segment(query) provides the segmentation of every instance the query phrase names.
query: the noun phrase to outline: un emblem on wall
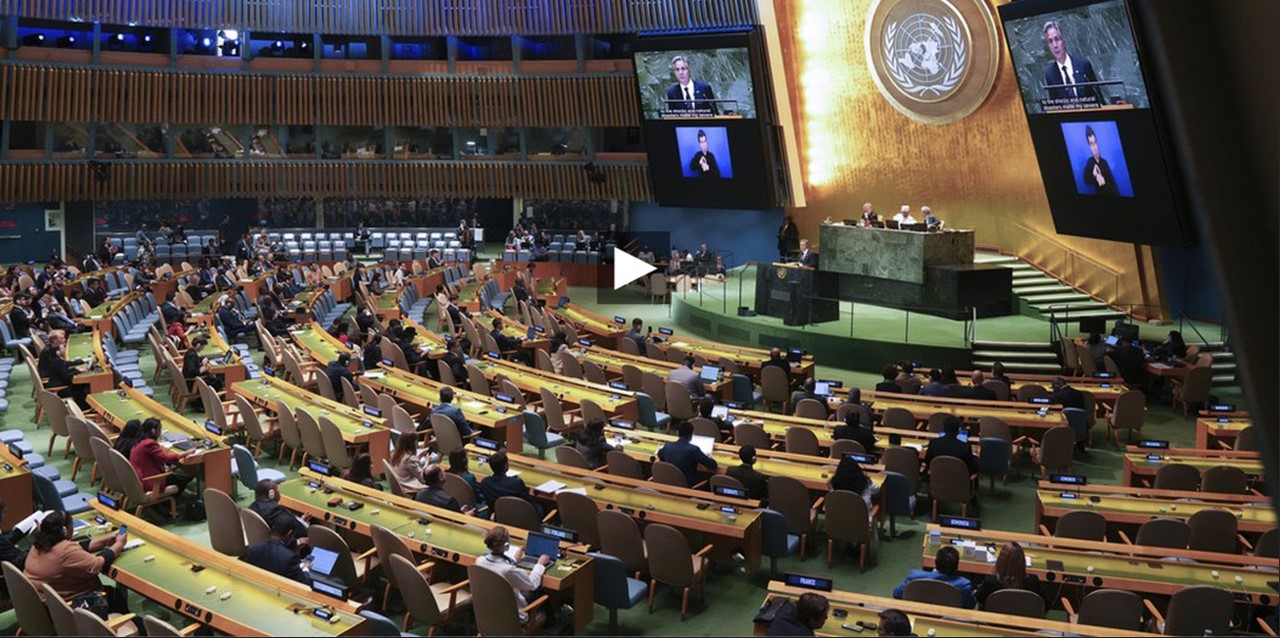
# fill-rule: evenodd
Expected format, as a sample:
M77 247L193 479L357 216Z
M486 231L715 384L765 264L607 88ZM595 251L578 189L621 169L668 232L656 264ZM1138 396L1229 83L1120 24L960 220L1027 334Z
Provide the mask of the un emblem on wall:
M878 89L898 111L917 121L933 124L956 122L975 110L985 99L994 83L999 51L993 15L983 0L875 0L868 14L865 42L868 64Z

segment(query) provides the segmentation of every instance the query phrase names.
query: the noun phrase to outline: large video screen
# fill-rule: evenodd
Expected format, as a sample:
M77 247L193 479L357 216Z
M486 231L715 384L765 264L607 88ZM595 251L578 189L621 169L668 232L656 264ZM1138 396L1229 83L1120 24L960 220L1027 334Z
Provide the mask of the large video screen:
M708 49L680 48L635 53L634 60L644 117L648 119L722 117L756 118L756 110L749 52L746 47Z
M1109 107L1145 109L1150 106L1131 26L1124 0L1107 0L1086 5L1060 9L1005 22L1006 36L1027 112L1033 114Z
M773 202L772 153L766 152L764 118L759 117L758 90L761 81L754 48L760 46L755 32L643 37L637 43L634 58L649 168L656 198L661 205L712 208L770 208Z
M1125 0L1022 0L1001 5L999 9L1057 233L1147 244L1172 244L1190 241L1175 170L1165 148Z

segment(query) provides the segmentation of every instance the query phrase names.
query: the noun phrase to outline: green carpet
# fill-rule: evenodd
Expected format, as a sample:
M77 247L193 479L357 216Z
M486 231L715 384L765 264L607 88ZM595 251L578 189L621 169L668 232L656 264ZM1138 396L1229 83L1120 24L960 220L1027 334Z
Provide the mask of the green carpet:
M754 612L764 597L768 563L766 559L764 573L746 574L737 563L727 562L715 565L708 578L706 602L692 604L692 614L682 623L678 614L679 592L660 591L652 615L642 605L620 613L621 633L652 635L751 635ZM873 564L860 574L854 554L839 554L830 569L825 562L825 538L820 535L810 541L810 556L806 561L795 557L779 560L778 571L798 571L833 577L838 589L887 596L909 569L920 565L922 531L928 515L898 522L899 539L879 542L871 553ZM984 526L994 529L1032 532L1035 480L1025 475L997 488L993 497L983 485L981 515ZM19 428L42 455L48 447L49 427L36 428L33 423L35 406L25 365L16 366L8 388L9 411L0 417L0 429ZM1167 406L1151 406L1144 436L1170 440L1175 446L1192 444L1195 435L1191 420L1174 415ZM1076 470L1098 483L1118 483L1121 470L1119 453L1107 443L1082 455ZM603 312L641 318L650 323L672 325L668 305L647 303L637 295L637 303L597 308ZM826 365L819 366L820 377L842 379L848 384L868 387L876 381L875 376ZM931 330L940 339L954 329L935 320L913 320L912 337L924 339ZM207 545L209 541L205 524L179 523L168 526L171 531ZM597 606L595 620L583 633L600 636L607 633L607 611ZM48 460L69 478L71 464L61 453L63 442L60 438ZM10 635L17 629L14 614L10 611L0 615L0 626ZM163 613L159 608L135 597L131 604L134 612ZM995 334L1001 320L990 320L989 338L1023 339L1023 333L1007 336ZM141 357L142 368L149 379L155 363L148 352ZM593 295L575 289L572 294L576 300L592 307ZM886 322L885 340L901 338L891 319ZM169 404L166 384L156 384L156 400ZM82 490L92 492L86 470L77 477ZM261 465L289 472L272 459L263 457ZM252 499L245 489L240 489L239 502L244 506ZM1020 320L1009 320L1009 325L1021 324Z

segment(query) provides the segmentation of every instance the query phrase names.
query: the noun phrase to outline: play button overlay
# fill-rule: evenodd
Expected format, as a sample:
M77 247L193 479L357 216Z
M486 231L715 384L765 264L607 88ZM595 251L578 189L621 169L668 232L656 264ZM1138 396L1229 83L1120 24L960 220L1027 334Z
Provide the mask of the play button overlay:
M618 250L614 252L613 275L613 289L617 290L656 270L656 267L622 250Z

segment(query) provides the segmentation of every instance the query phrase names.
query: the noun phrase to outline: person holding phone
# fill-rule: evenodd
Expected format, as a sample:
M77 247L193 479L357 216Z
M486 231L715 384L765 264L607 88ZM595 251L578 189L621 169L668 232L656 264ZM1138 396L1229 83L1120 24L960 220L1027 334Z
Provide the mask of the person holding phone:
M125 590L103 585L100 577L124 550L128 540L127 529L78 542L71 540L73 535L73 518L64 511L55 511L44 517L35 532L32 547L27 557L23 571L43 600L42 584L49 584L57 594L74 609L86 609L105 620L110 613L128 613Z

